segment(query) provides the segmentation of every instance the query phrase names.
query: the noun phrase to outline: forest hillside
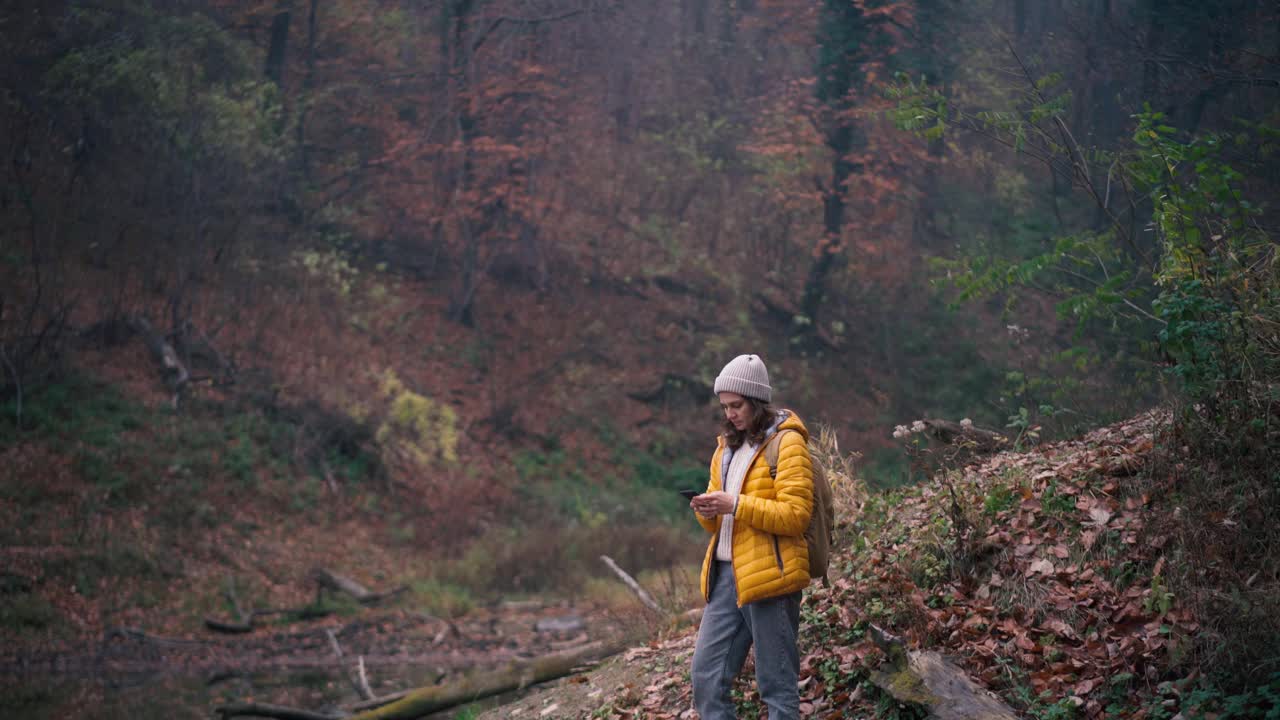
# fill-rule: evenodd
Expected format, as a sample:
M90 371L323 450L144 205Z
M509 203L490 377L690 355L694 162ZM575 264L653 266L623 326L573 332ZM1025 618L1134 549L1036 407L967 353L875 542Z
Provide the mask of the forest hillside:
M940 706L918 679L907 681L906 663L873 639L872 627L898 634L912 652L940 653L1022 718L1274 717L1280 706L1280 673L1275 673L1276 618L1262 609L1276 589L1259 586L1234 599L1245 603L1226 610L1219 592L1222 572L1271 573L1274 560L1255 555L1254 540L1237 529L1265 524L1254 509L1210 525L1185 520L1190 513L1205 510L1237 488L1191 488L1164 431L1168 416L1148 413L1068 441L1044 445L1033 452L980 457L952 452L950 466L928 483L888 494L870 494L829 455L841 512L831 586L812 586L804 596L801 626L801 716L806 717L965 717L963 709ZM562 682L479 716L484 720L514 717L587 718L693 718L688 670L696 632L667 633L606 663L584 677ZM1255 669L1271 676L1233 691L1209 690L1203 679L1225 667ZM757 717L759 699L748 671L733 690L740 717ZM929 444L917 433L906 443L920 450Z
M59 697L103 697L103 717L131 717L158 696L180 698L158 714L208 707L210 688L114 695L106 666L177 684L228 668L333 667L326 630L352 654L423 680L589 638L647 632L602 554L677 604L697 604L691 579L704 541L677 490L702 487L720 420L711 390L719 368L741 352L765 358L776 399L848 450L871 509L893 493L934 491L957 453L915 428L974 427L1001 438L985 451L1029 451L1138 417L1161 418L1150 431L1164 474L1146 478L1186 527L1239 532L1223 557L1198 533L1184 555L1141 553L1130 562L1179 600L1212 590L1215 617L1273 615L1280 397L1280 309L1274 200L1280 187L1280 21L1275 4L1253 0L819 0L628 2L617 0L107 0L54 0L0 10L0 611L0 702L56 717ZM1244 650L1200 674L1223 698L1268 681L1276 658ZM981 525L943 513L931 533L963 545ZM268 680L233 673L242 696L282 684L305 696L309 680ZM953 548L938 539L938 577L961 583ZM1009 512L1047 492L1041 478L1018 485ZM1043 544L1040 514L1007 531ZM922 610L906 637L938 644ZM573 615L572 632L516 632ZM1177 503L1180 491L1204 487L1205 501ZM885 563L911 575L912 558Z

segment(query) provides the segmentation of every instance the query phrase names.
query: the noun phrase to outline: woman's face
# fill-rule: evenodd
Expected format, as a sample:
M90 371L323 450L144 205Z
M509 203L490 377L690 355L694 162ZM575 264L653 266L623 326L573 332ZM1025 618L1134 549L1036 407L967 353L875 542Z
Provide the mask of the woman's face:
M720 392L718 395L721 407L727 420L739 431L745 430L750 419L751 408L746 398L738 394L730 392Z

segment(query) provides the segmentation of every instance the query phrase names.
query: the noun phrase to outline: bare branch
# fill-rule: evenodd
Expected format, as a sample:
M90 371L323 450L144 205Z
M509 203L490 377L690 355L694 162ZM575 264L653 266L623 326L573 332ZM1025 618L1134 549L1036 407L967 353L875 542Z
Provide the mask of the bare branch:
M505 23L525 25L532 26L545 23L555 22L571 18L586 13L585 9L579 9L559 14L533 18L502 16L495 18L485 30L481 32L471 45L471 53L477 51L491 35L496 30Z
M331 628L326 628L325 632L337 661L339 667L361 699L365 701L375 700L375 696L369 688L364 669L363 657L359 657L359 673L358 677L350 672L344 661L344 653L334 632Z
M622 569L608 555L601 555L600 559L634 592L644 605L656 613L663 614L662 610L654 598L646 591L639 584L634 578Z

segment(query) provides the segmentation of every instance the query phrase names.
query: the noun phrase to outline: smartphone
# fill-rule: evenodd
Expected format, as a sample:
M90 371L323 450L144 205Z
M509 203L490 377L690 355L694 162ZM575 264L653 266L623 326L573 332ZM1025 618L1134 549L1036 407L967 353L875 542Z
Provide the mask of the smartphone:
M685 489L678 492L687 499L692 500L696 496L697 496L703 493L699 490Z

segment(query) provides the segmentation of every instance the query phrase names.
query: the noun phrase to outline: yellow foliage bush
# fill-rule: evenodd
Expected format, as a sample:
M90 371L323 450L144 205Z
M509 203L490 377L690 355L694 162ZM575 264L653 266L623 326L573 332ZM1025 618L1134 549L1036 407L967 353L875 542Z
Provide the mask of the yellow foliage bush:
M401 454L420 464L427 464L437 459L456 463L458 438L457 415L451 407L408 389L393 371L389 369L381 377L380 394L390 403L385 417L374 436L384 453Z
M299 265L311 276L324 282L342 297L349 296L359 272L341 253L330 250L301 250L294 253L295 262Z

